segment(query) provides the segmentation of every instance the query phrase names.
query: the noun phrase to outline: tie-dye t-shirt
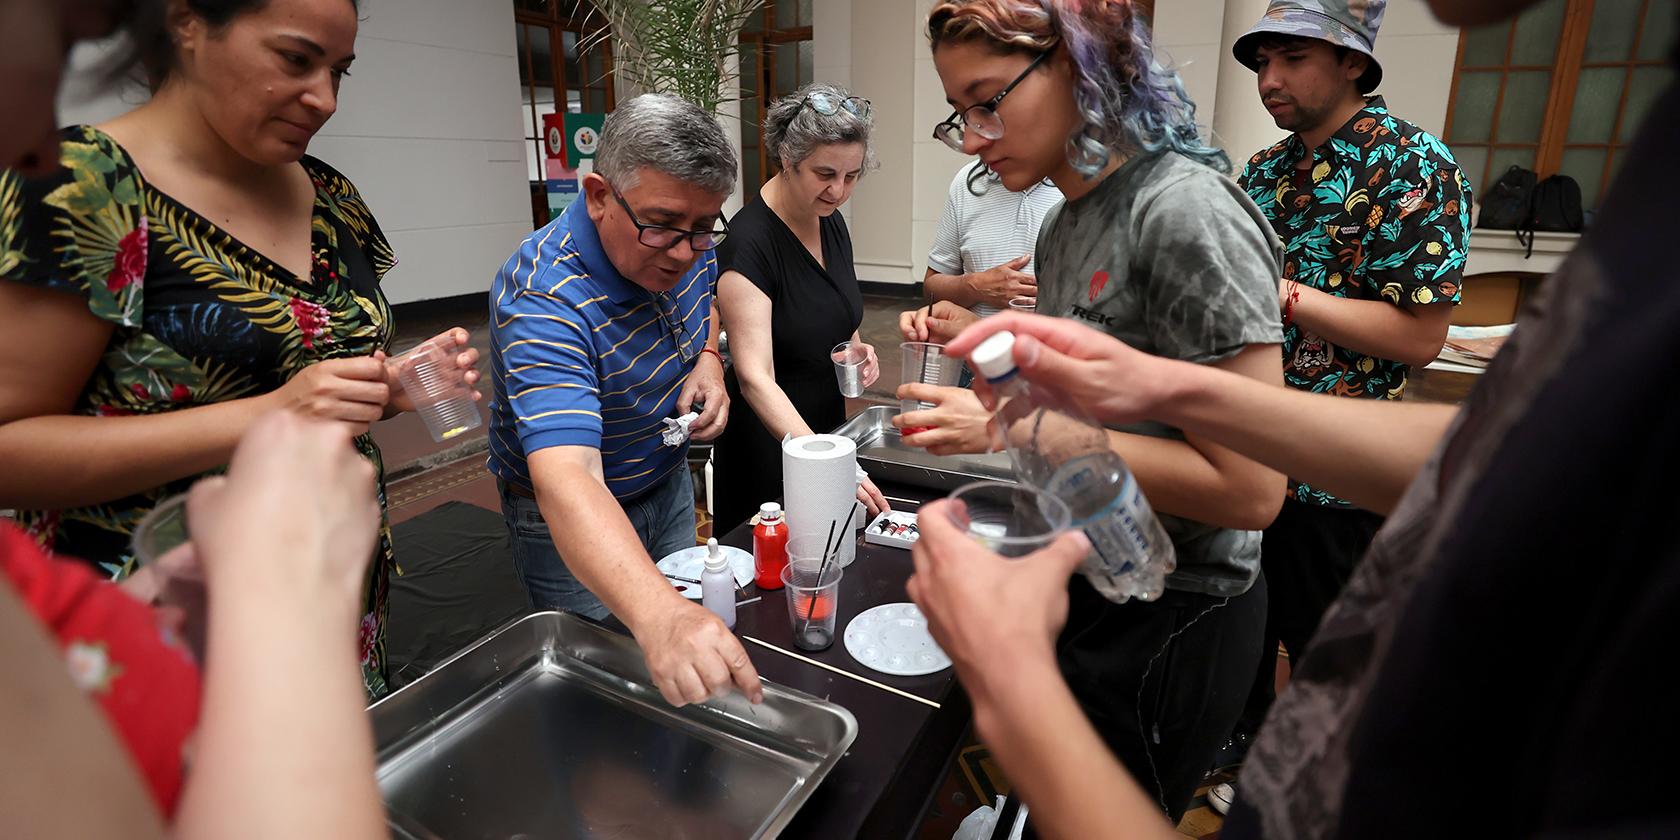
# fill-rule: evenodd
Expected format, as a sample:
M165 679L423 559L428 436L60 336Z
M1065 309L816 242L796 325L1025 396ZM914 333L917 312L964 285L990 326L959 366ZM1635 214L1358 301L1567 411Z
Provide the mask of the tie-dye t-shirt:
M1102 330L1141 351L1207 365L1230 358L1250 344L1280 344L1281 326L1277 295L1281 251L1266 219L1228 176L1173 152L1134 157L1080 198L1059 204L1045 219L1036 252L1039 288L1038 313L1072 318ZM1160 516L1175 546L1179 568L1167 580L1167 588L1219 596L1241 595L1253 584L1260 562L1260 533L1222 528L1174 516ZM1182 431L1155 422L1114 427L1122 431L1182 440Z

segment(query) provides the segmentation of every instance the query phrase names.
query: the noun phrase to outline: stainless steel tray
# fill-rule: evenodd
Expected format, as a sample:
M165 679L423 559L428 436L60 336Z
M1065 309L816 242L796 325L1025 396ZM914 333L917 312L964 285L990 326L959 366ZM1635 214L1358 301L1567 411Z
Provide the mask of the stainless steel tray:
M542 612L512 622L370 708L378 749L378 777L394 836L414 840L605 837L690 838L775 837L854 741L858 723L845 708L767 683L764 702L755 708L739 694L678 710L666 704L651 683L641 653L631 639L566 613Z
M900 482L923 488L950 490L976 480L1015 481L1013 467L1006 453L953 456L939 456L904 444L898 431L889 422L899 412L896 405L875 405L867 408L832 432L850 438L857 443L859 464L874 478Z

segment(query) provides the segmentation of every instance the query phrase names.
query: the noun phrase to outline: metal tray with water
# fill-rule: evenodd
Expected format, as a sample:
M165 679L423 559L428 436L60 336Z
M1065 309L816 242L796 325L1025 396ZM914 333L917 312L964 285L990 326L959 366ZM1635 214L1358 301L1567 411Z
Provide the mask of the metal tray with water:
M459 840L463 838L681 837L704 838L775 837L854 741L858 723L845 708L767 682L764 702L755 708L738 694L696 706L671 708L653 687L639 650L631 639L569 614L543 611L512 622L370 708L378 749L378 777L394 837L416 840Z
M933 455L922 449L905 445L897 429L891 425L891 418L898 413L898 405L875 405L867 408L834 430L833 434L850 438L857 444L859 465L873 477L929 489L951 490L973 481L984 480L1014 481L1013 468L1007 453L948 456Z

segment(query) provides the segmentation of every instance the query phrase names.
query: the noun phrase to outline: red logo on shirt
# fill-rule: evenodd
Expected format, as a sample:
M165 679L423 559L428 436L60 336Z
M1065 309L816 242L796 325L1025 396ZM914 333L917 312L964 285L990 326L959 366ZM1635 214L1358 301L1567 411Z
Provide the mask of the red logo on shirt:
M1098 271L1093 274L1090 282L1089 295L1089 300L1093 303L1109 281L1109 274L1105 271Z

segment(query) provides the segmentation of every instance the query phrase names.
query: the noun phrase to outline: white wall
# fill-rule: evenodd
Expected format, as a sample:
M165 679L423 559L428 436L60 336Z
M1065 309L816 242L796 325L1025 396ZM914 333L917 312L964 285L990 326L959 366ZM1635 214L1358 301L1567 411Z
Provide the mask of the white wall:
M822 0L813 4L812 15L813 37L813 80L831 83L850 90L852 86L852 12L850 0ZM849 202L839 210L849 225L853 222L853 202ZM883 153L878 146L877 154ZM859 93L867 98L869 94Z
M1389 5L1376 44L1376 57L1385 70L1385 78L1378 90L1394 114L1437 136L1444 132L1446 112L1457 55L1459 30L1439 23L1433 16L1424 0L1394 0Z
M524 144L517 106L520 98L512 7L507 3L448 0L364 0L354 73L342 86L338 113L311 146L310 153L336 167L358 185L401 261L383 284L387 295L397 303L484 291L498 268L532 226ZM85 84L71 84L60 108L64 123L96 122L127 110L143 98L134 91L89 98ZM77 54L81 65L93 52Z
M950 182L956 171L971 162L972 158L954 151L931 136L933 127L948 117L951 111L933 61L925 31L925 22L935 0L918 0L914 33L913 120L912 124L914 176L911 206L911 245L909 282L920 282L925 275L928 255L948 197Z
M910 284L920 281L951 176L967 160L931 138L932 127L950 113L931 60L923 27L934 0L822 0L814 4L813 70L815 79L839 84L872 101L875 147L881 166L861 183L844 211L851 229L858 278L867 282Z
M920 4L889 0L826 0L815 5L820 9L832 3L849 5L850 35L823 32L814 20L813 72L823 79L818 67L835 68L849 52L851 91L872 101L875 146L881 166L860 184L854 193L848 218L853 240L857 277L866 282L912 283L913 255L911 213L919 159L913 152L915 129L915 86L907 83L915 73L916 21ZM833 10L824 10L825 19L844 18Z
M1158 61L1163 65L1177 70L1192 101L1198 106L1197 121L1205 138L1211 130L1216 104L1216 79L1223 56L1219 21L1224 12L1225 0L1160 0L1155 4L1154 44Z

